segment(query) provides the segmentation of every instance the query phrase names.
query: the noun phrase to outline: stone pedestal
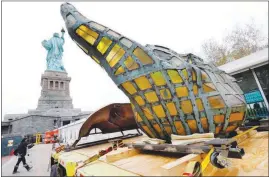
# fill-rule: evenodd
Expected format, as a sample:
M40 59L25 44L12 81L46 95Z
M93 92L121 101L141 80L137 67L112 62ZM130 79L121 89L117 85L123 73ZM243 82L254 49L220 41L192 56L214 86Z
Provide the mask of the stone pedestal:
M41 85L42 89L41 91L41 95L38 101L38 105L36 110L46 110L58 108L67 109L73 109L72 98L71 100L69 86L71 79L67 74L66 72L62 72L52 71L47 70L42 74L41 81Z

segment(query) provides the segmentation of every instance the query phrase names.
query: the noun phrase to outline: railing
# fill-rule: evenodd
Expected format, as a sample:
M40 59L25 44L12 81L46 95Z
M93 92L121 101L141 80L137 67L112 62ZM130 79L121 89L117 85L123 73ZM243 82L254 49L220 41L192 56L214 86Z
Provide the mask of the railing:
M247 105L247 107L246 116L247 120L258 120L264 118L268 118L269 116L269 112L267 107L263 99L259 90L255 90L244 94Z

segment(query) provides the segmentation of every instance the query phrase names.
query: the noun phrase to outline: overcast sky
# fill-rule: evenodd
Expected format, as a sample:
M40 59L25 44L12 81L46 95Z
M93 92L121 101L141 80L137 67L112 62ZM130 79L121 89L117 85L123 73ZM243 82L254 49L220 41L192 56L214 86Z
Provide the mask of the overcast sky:
M161 2L102 2L98 3L94 2L74 2L73 4L83 15L112 29L144 45L149 44L154 44L166 46L180 53L191 52L201 56L201 44L207 39L212 37L220 40L236 23L244 24L253 18L266 34L268 30L268 6L267 2L242 2L238 3L228 2L171 2L167 3ZM41 88L40 83L42 74L46 68L46 50L41 46L41 41L51 39L53 32L60 32L61 28L66 26L60 14L60 2L2 2L2 16L2 70L2 115L9 113L27 113L28 109L36 109L41 92ZM92 111L111 103L118 102L128 102L128 98L120 91L104 71L78 48L66 32L65 37L66 41L64 48L63 61L69 76L72 78L70 86L74 107L87 111Z

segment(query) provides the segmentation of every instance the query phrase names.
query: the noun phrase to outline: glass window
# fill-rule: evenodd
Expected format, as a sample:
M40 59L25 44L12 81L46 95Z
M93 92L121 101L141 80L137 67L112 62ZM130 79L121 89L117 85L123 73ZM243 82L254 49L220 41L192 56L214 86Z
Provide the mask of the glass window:
M167 72L170 78L171 82L175 84L178 83L182 83L183 81L180 75L179 75L177 70L168 70Z
M187 87L183 86L184 87L178 87L175 89L176 91L177 96L180 97L187 97L188 95L188 91Z
M196 120L192 120L194 119L190 120L187 120L187 123L192 133L196 133L198 130Z
M59 82L57 80L55 83L55 87L57 90L59 86Z
M145 98L146 96L147 101L151 103L159 101L159 100L155 92L153 91L151 92L149 92L145 93Z
M200 98L197 98L196 100L196 104L198 108L199 111L203 111L204 109L203 104Z
M193 109L191 100L183 100L185 101L181 101L181 108L182 110L185 114L189 114L193 112Z
M153 118L151 111L147 108L142 108L143 111L146 117L150 120L154 119Z
M137 84L140 89L140 90L144 90L148 89L152 87L150 83L146 77L144 76L140 76L142 77L137 78L134 80L136 84Z
M202 86L204 92L206 93L214 91L216 91L216 89L214 85L212 84L214 83L204 83Z
M152 106L152 108L158 118L162 118L166 117L166 115L162 106L163 105L155 105L157 106Z
M194 95L198 95L198 88L197 84L193 84L193 91Z
M155 55L156 55L162 59L164 59L169 60L171 57L172 56L168 53L164 52L160 50L154 49L153 51Z
M120 34L117 33L111 30L110 30L106 33L116 38L120 38Z
M247 93L253 90L254 90L258 89L258 87L254 77L251 71L245 71L245 72L234 75L233 75L237 81L238 84L244 93Z
M208 101L211 108L212 107L214 109L224 108L225 106L225 104L223 100L220 96L211 96L213 97L208 97Z
M154 63L152 59L150 58L152 57L147 56L149 55L145 53L141 48L137 47L134 51L133 54L145 65L149 64L153 64Z
M155 72L150 73L150 75L154 82L157 86L162 86L166 84L166 82L161 72L159 71Z
M81 25L76 31L76 33L90 44L93 45L97 38L98 38L99 34L85 26L86 25Z
M132 44L132 43L129 39L125 38L121 38L120 41L122 44L129 48L131 48Z
M122 85L125 90L130 94L132 95L133 94L137 92L135 88L132 83L127 81L128 82L123 83Z
M146 103L145 102L141 96L135 96L135 99L137 103L141 106L142 106Z
M106 37L103 37L97 46L98 51L99 51L103 54L106 52L110 45L111 45L112 41Z
M87 54L88 54L88 50L79 44L77 43L78 46Z
M124 62L125 66L129 69L127 70L133 70L138 68L139 66L133 59L131 56L128 56L126 60Z
M173 62L174 63L178 66L179 66L183 63L180 59L176 57L172 57L172 59L171 59Z
M105 27L95 22L90 22L90 25L94 27L94 28L98 30L103 31L105 30Z
M171 99L171 91L170 93L169 89L165 88L166 89L161 89L160 91L160 95L162 98L163 99Z
M100 62L95 56L91 56L91 57L96 63L100 64Z
M269 82L269 64L266 65L255 69L254 70L255 72L262 88L264 93L268 103L269 99L269 92L268 88Z
M50 81L50 88L53 88L54 84L53 85L53 81Z
M113 48L111 50L106 58L107 61L111 67L114 67L123 56L125 53L125 51L117 44L115 44Z
M166 105L171 116L173 116L177 115L177 110L174 103L172 102L167 103Z
M121 66L116 70L115 75L119 75L125 72L124 68Z
M69 26L69 27L74 25L76 23L76 19L72 16L74 15L69 14L67 17L67 26Z

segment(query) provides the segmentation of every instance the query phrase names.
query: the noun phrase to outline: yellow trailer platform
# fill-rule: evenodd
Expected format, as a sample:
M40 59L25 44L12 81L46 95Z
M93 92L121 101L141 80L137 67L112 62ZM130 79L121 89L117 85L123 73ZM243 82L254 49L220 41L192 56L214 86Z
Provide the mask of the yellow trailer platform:
M86 165L80 168L78 168L84 161L90 158L101 150L111 146L111 143L107 143L74 150L67 152L52 153L52 159L57 158L58 164L58 175L61 176L136 176L180 176L189 174L190 169L187 169L191 166L192 162L198 162L202 165L200 171L203 176L251 176L255 175L262 176L268 176L268 132L257 132L254 128L245 132L241 132L235 137L240 147L244 149L245 155L240 159L229 159L230 163L229 167L221 169L217 168L210 163L208 158L210 153L198 154L174 154L162 152L144 151L125 147L114 150ZM149 138L145 135L140 137L130 138L123 141L126 143L137 142ZM196 176L194 173L190 175Z

